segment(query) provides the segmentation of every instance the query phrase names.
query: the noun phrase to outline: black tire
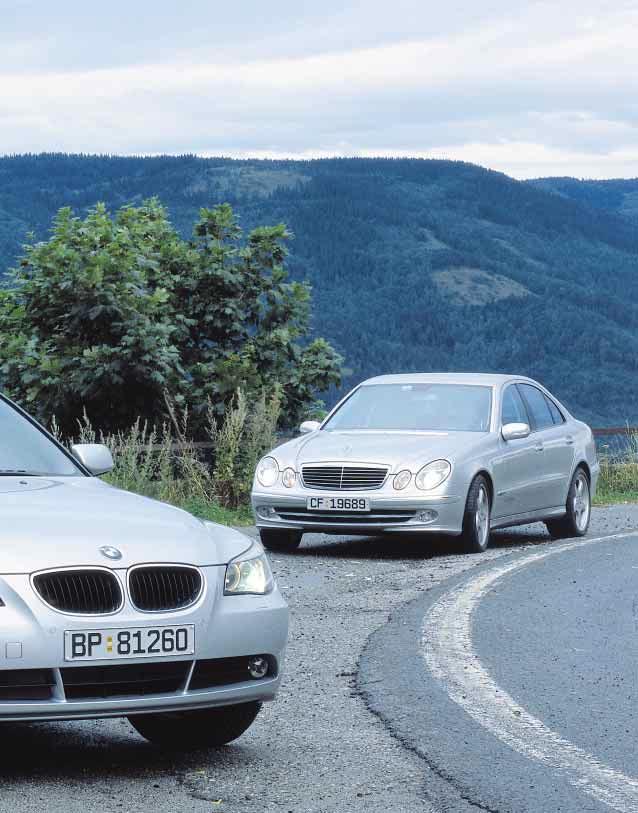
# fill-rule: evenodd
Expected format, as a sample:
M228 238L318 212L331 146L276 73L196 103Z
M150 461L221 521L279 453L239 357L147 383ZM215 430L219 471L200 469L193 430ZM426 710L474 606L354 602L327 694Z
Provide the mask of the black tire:
M587 533L591 516L591 494L589 478L585 470L579 466L572 477L566 503L566 512L565 516L557 519L547 520L545 524L552 538L557 539L581 537Z
M145 738L154 744L174 750L184 751L222 746L238 738L250 727L260 710L262 704L258 702L246 703L191 711L136 715L128 718L132 726Z
M486 478L482 475L477 475L472 482L468 494L463 521L462 542L464 549L470 553L483 553L489 545L491 512L490 489Z
M301 531L284 529L260 529L260 539L265 548L272 551L291 552L297 549L301 542L303 534Z

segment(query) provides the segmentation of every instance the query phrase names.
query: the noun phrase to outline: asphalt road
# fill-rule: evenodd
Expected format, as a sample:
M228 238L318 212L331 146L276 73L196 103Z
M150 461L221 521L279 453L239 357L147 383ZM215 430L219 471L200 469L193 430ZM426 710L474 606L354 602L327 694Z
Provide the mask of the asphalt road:
M458 813L480 809L505 813L608 811L638 812L638 752L636 734L638 595L638 534L632 532L555 544L516 552L502 560L492 561L444 583L400 609L369 641L361 662L359 683L368 703L401 742L421 756L432 774L425 790L435 809Z
M278 702L269 704L246 735L225 749L186 755L169 754L147 744L123 720L5 726L0 775L0 813L43 810L81 813L120 811L203 811L323 813L329 811L365 811L369 813L490 809L502 811L609 810L595 798L574 786L564 764L558 770L517 751L451 699L443 683L431 677L422 646L424 617L436 602L472 574L550 550L553 556L505 576L476 608L473 626L475 654L498 682L498 688L521 704L523 722L539 720L557 736L620 775L638 776L632 706L636 674L633 656L632 576L638 575L638 557L630 541L597 544L562 553L538 524L512 533L498 532L485 556L465 556L451 540L306 538L298 554L272 556L273 568L291 607L291 632L286 676ZM595 511L591 534L598 535L638 527L637 506Z

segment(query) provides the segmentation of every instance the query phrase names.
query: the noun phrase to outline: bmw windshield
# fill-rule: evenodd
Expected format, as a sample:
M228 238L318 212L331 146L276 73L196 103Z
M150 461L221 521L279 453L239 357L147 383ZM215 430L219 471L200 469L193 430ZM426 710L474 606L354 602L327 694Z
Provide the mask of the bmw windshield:
M491 411L492 389L486 386L428 383L402 384L378 384L361 386L347 399L322 428L329 431L361 430L366 431L400 431L489 432Z
M0 397L0 476L14 475L71 476L82 476L83 473L78 466L41 431L17 410Z

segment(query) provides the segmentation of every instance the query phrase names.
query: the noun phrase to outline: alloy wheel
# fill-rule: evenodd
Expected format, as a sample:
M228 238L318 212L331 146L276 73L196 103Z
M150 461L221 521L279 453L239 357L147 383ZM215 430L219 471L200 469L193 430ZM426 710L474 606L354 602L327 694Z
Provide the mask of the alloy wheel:
M591 509L590 502L590 493L588 481L585 473L581 471L577 475L575 480L572 507L575 523L579 531L584 531L588 524Z
M485 487L482 484L479 489L476 501L475 514L475 525L477 540L482 549L486 546L489 534L490 524L490 515L489 498Z

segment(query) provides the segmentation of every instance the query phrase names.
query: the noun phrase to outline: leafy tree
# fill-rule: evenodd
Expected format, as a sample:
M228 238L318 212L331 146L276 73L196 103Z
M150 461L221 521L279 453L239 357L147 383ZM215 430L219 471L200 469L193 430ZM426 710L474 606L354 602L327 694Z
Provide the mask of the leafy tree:
M187 405L202 421L210 408L220 415L238 386L250 393L281 386L283 422L294 423L315 402L316 392L340 382L341 358L322 338L309 342L310 289L305 284L288 281L284 266L290 234L284 225L255 228L246 241L229 204L201 210L191 242L183 240L169 222L165 208L154 198L139 206L125 206L112 218L103 203L96 205L83 220L64 207L57 213L49 241L27 244L23 258L0 296L0 372L3 388L42 419L55 415L62 430L72 431L85 410L104 431L130 425L138 416L157 422L166 418L166 393L178 405Z

